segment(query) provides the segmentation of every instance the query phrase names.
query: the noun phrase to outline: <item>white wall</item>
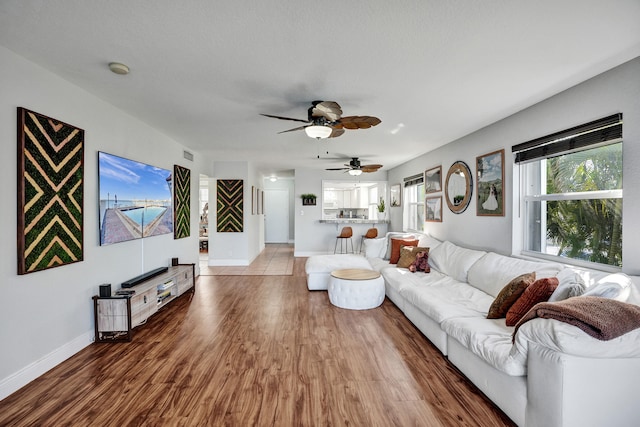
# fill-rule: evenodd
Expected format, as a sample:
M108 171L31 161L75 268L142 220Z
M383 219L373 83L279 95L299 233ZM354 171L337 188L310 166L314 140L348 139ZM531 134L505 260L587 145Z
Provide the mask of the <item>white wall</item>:
M198 211L198 176L202 168L200 156L196 153L194 163L183 159L184 146L90 94L4 48L0 47L0 139L2 146L0 174L2 207L0 211L0 234L5 237L0 240L0 311L0 400L4 397L92 342L94 334L92 296L98 294L98 285L110 282L116 289L121 282L154 268L169 265L171 257L178 257L181 262L198 262ZM15 241L17 218L17 125L17 110L20 106L85 129L84 164L84 261L22 276L17 276L17 250ZM171 170L176 163L191 170L193 207L191 220L192 236L175 241L172 234L158 236L101 247L99 243L97 151L103 151Z
M410 176L435 166L442 165L443 179L452 163L460 159L467 163L475 176L476 156L505 148L505 217L476 217L476 182L474 177L474 196L466 211L458 215L453 213L444 205L442 223L425 222L425 231L440 239L444 239L473 248L491 250L505 254L517 253L519 249L519 226L513 234L512 222L518 223L517 210L512 207L517 198L513 186L514 171L511 149L513 145L619 112L624 114L624 143L623 160L624 164L623 249L623 271L635 275L640 273L640 223L637 219L640 215L640 57L631 61L487 127L437 149L389 171L389 184L402 182L403 177ZM392 229L401 229L401 219L392 214Z
M212 178L209 185L209 207L217 207L217 179L243 179L243 232L217 232L216 224L217 218L215 209L209 209L209 266L245 266L250 264L264 248L264 215L252 215L251 210L252 186L258 189L263 189L262 178L257 175L250 162L242 161L226 161L222 162L214 161Z

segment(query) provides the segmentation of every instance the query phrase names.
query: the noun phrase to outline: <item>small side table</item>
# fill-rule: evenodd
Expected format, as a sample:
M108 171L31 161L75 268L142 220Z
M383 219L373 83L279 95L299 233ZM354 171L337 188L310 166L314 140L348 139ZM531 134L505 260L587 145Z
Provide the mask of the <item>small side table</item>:
M347 309L360 310L375 308L383 303L385 296L385 289L384 280L378 271L362 269L343 269L332 271L329 283L328 290L329 299L332 304L338 307Z

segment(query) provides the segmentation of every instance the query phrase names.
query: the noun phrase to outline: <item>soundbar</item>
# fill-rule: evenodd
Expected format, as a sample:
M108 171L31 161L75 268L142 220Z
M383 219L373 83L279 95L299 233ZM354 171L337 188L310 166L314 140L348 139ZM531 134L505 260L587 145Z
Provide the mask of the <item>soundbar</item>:
M160 267L128 280L122 283L121 286L123 288L130 288L147 280L154 277L164 273L164 272L168 271L168 267Z

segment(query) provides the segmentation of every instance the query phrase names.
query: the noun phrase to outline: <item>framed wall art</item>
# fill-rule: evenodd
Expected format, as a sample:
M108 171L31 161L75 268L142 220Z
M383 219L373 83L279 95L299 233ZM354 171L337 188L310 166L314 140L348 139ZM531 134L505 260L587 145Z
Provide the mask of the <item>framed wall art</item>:
M425 193L427 194L434 193L442 191L442 166L438 166L431 169L426 170L424 173Z
M256 210L257 204L256 199L257 201L256 189L253 185L252 187L251 198L251 214L254 215L257 213Z
M18 167L17 192L18 204L17 227L18 275L26 274L72 263L83 261L83 209L84 187L84 130L38 113L19 107L17 112L18 120L17 134L18 138L17 163Z
M425 221L432 222L442 222L442 196L434 196L430 197L425 197Z
M219 179L217 182L217 232L243 232L243 180L239 179Z
M174 164L174 239L186 238L190 236L190 209L191 175L189 169Z
M400 207L401 205L402 193L401 185L399 184L395 184L390 186L390 203L391 207Z
M478 216L504 216L504 149L485 154L477 157L476 162L477 198L476 202Z
M465 211L471 200L473 189L473 180L470 168L464 161L455 161L449 169L447 175L444 189L446 202L450 210L454 213L459 214Z

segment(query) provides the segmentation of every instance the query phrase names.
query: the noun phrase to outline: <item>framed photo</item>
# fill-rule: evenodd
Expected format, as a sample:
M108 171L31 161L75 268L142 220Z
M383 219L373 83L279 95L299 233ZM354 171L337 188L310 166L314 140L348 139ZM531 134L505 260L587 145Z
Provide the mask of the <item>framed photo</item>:
M257 214L259 214L259 215L264 213L263 198L263 192L260 188L256 190L257 194Z
M393 207L400 207L401 205L401 195L402 193L400 184L395 184L390 187L390 206Z
M426 170L424 174L425 192L427 194L434 193L442 191L442 167L438 166L431 169Z
M254 215L256 214L257 202L256 188L253 186L252 185L251 202L251 214Z
M504 216L504 149L496 151L476 157L477 197L476 203L478 216Z
M425 197L425 221L430 222L442 222L442 196L435 196L431 197Z

